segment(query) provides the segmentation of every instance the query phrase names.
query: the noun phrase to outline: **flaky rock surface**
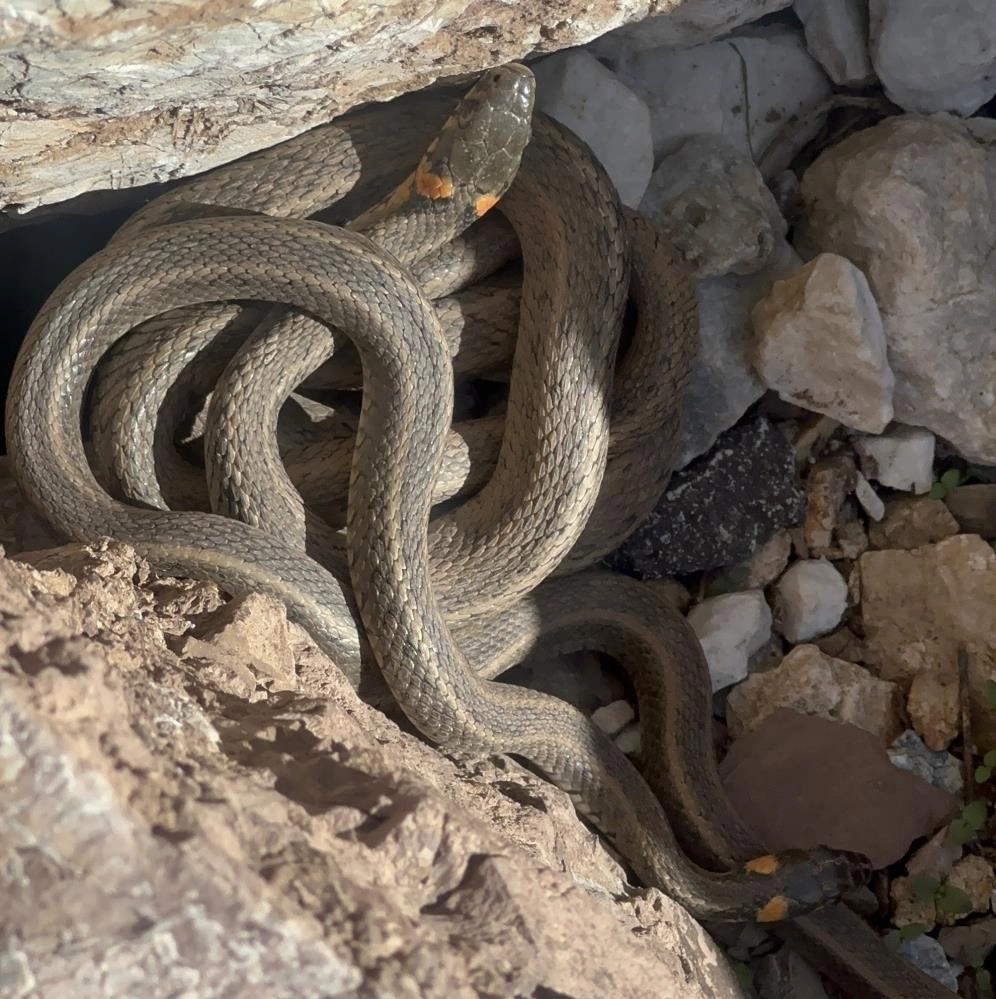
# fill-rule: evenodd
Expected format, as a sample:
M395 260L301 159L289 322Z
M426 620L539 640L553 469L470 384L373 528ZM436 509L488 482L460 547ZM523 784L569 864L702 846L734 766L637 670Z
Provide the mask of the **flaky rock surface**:
M692 919L656 891L630 894L619 866L579 821L562 792L509 764L486 762L461 769L357 699L333 667L295 626L273 627L278 607L259 597L228 603L212 585L153 579L129 547L109 543L95 548L65 547L24 562L0 558L0 913L3 994L60 999L132 995L477 997L535 994L730 997L740 995L727 963Z
M252 4L184 0L150 5L133 0L75 0L71 3L5 5L0 12L0 206L22 211L96 189L128 187L167 180L203 170L289 138L367 101L384 100L448 77L477 72L509 60L582 44L615 28L654 14L663 22L676 13L674 33L691 45L781 7L786 0L601 0L583 5L567 0L542 0L541 4L503 0L389 0L383 3L300 4L294 0L261 0Z

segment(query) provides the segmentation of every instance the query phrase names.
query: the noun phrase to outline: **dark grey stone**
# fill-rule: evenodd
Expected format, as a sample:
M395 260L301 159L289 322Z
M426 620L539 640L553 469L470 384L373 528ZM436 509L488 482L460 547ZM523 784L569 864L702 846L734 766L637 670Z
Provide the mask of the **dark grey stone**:
M792 447L783 433L765 417L756 417L724 432L710 451L673 476L667 491L650 518L604 561L613 569L644 579L656 579L723 567L747 558L778 529L802 522L807 502L796 473Z

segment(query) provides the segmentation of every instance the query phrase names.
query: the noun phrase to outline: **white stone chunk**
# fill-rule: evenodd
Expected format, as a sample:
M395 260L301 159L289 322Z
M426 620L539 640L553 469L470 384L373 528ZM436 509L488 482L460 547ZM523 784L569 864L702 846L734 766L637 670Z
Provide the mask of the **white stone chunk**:
M772 615L762 590L752 590L709 598L694 607L688 614L688 621L698 636L707 660L714 693L747 677L749 658L771 638Z
M830 562L823 558L798 561L789 568L775 586L775 604L779 629L788 641L795 643L807 642L834 629L840 622L847 607L848 589L846 581Z
M970 116L996 94L996 5L990 0L869 0L870 53L875 70L889 98L905 110L923 113L946 111Z
M786 280L775 282L768 296L754 307L752 316L756 338L754 364L763 381L782 398L803 408L825 414L851 428L871 433L882 432L893 418L894 376L888 362L885 335L879 311L864 274L848 260L837 254L821 254Z
M684 50L656 49L638 52L617 68L621 79L645 99L650 109L656 160L674 151L688 136L706 134L722 138L756 161L791 120L797 132L806 131L797 124L832 94L830 80L806 49L802 30L778 26L769 28L755 28L717 42ZM818 119L810 127L813 136L821 125Z
M803 23L807 47L835 83L841 85L856 86L867 85L875 79L868 51L868 13L867 0L795 0L794 11Z
M618 79L616 75L585 50L577 49L552 55L532 67L537 80L537 107L570 129L588 144L613 181L623 204L636 208L646 189L653 169L653 150L649 109L643 100Z
M929 492L933 482L933 469L935 445L934 435L926 430L909 427L900 427L885 434L874 436L862 436L855 439L854 445L861 461L862 472L867 476L890 488L921 494Z

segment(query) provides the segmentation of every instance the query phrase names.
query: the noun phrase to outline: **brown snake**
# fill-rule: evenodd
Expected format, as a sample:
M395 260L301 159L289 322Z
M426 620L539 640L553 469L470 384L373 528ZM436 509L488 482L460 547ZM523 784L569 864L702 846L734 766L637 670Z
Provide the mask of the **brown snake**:
M491 481L464 506L429 523L430 500L452 405L452 364L436 313L406 268L424 251L424 236L408 251L395 233L406 206L425 213L424 198L392 198L364 235L293 218L215 217L162 224L184 199L278 214L313 214L324 202L283 179L281 199L239 187L239 176L260 180L252 161L230 168L223 185L235 202L202 197L195 186L160 201L60 285L34 323L17 361L7 405L7 436L15 473L29 498L65 533L86 540L105 535L128 541L160 571L215 579L230 589L258 588L281 598L331 658L361 680L363 649L348 588L306 555L301 532L263 530L212 514L139 509L112 499L92 477L80 433L80 413L89 378L104 352L135 327L161 313L199 303L263 300L294 308L253 341L289 352L308 322L328 353L342 331L355 340L363 365L363 400L350 488L347 551L358 611L371 646L395 697L420 731L451 753L514 753L561 785L612 840L645 882L659 886L702 918L774 921L798 916L864 877L864 865L854 856L821 850L769 858L741 867L746 840L717 833L715 773L699 747L682 757L682 736L671 727L662 732L663 747L680 759L668 782L647 774L664 801L676 786L682 801L693 801L697 785L706 799L689 835L723 846L693 865L677 847L662 804L621 753L581 715L559 700L482 678L500 671L495 649L516 644L500 627L522 618L551 629L559 620L612 607L620 657L635 647L645 659L663 654L635 637L654 628L606 595L633 585L597 573L535 585L573 553L583 566L604 541L580 542L603 487L612 367L629 273L623 222L607 180L578 142L549 120L538 117L514 184L501 205L519 234L524 258L523 317L501 452ZM663 635L674 678L640 690L645 723L653 720L659 695L704 731L701 709L676 680L701 667L700 649L683 658L679 626ZM441 194L438 182L461 157L434 146L406 187L451 212L461 190ZM510 104L486 109L496 120L531 109L531 75L515 66L492 72L511 92ZM793 925L839 961L841 942L821 938L817 912ZM585 222L566 201L586 202L594 189L613 212ZM475 189L455 217L465 224L501 192ZM844 918L847 946L878 947L888 969L889 956L866 927L858 930ZM911 968L906 997L938 995ZM294 148L331 142L335 132L318 128ZM482 604L492 616L491 632L472 623ZM298 332L291 342L273 331L283 322ZM888 991L853 991L899 999L891 983ZM663 414L673 434L674 407ZM643 459L628 457L626 475ZM525 514L543 509L538 524ZM468 565L480 574L467 584ZM547 242L525 238L539 230Z

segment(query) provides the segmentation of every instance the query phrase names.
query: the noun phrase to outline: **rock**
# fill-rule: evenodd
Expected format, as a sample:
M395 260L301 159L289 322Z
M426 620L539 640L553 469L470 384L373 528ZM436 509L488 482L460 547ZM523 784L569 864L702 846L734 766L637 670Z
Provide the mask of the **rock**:
M796 14L803 23L807 48L820 63L835 84L850 86L863 86L875 81L867 46L868 22L867 5L859 0L795 0L793 7Z
M948 956L962 965L981 966L996 947L996 918L990 917L968 925L963 925L941 928L937 939Z
M780 708L789 708L804 714L852 724L875 735L887 746L903 729L899 716L903 706L901 690L894 684L877 679L863 667L825 655L814 645L800 645L792 649L775 669L750 675L728 695L726 716L732 736L755 729L763 720Z
M174 4L164 19L133 0L97 1L66 6L33 4L25 14L14 8L0 15L0 56L6 69L4 143L0 164L1 205L20 212L89 191L142 185L196 173L292 137L365 101L382 101L459 74L476 73L509 60L579 45L647 12L646 3L597 4L576 17L566 6L540 23L521 4L450 5L431 0L372 8L267 4L246 20L224 4L206 11L195 4ZM699 18L723 28L731 21L728 9L699 12ZM740 17L771 4L738 5Z
M749 658L764 646L771 636L771 612L761 589L708 598L692 608L687 618L699 639L709 666L713 693L736 683L747 675Z
M775 586L775 625L788 641L795 643L803 642L830 631L838 625L847 607L847 583L833 565L824 559L800 560L789 568Z
M640 210L657 224L672 242L683 260L698 278L716 277L731 273L744 275L755 273L766 265L773 251L776 237L785 237L787 228L772 195L751 159L738 149L711 135L693 135L684 140L675 151L663 157L655 170L640 204Z
M850 520L841 525L837 530L838 540L837 548L826 552L816 552L812 553L830 558L840 558L853 560L859 557L869 546L868 536L863 524L860 520Z
M775 24L767 27L753 26L723 40L686 49L638 48L612 63L622 80L646 101L651 111L655 162L673 152L690 135L712 135L739 149L746 157L756 160L790 122L806 142L818 132L819 118L806 128L800 125L810 111L820 106L832 93L829 80L807 51L801 30Z
M532 66L537 82L537 107L569 128L589 145L613 181L624 204L636 208L645 192L654 166L649 111L645 103L618 79L615 74L584 49L574 49L547 57Z
M949 752L929 750L916 732L908 729L895 739L888 751L890 758L894 765L915 774L927 782L943 789L956 796L961 796L963 784L960 760Z
M877 523L873 523L869 529L869 540L873 548L884 549L903 549L907 550L934 543L958 533L959 525L941 500L920 497L895 499L886 504L885 517Z
M861 663L864 659L863 641L847 626L843 626L828 634L816 638L811 642L825 654L836 659L841 659L854 663Z
M900 684L909 694L909 707L915 728L931 750L944 750L960 729L958 689L959 647L967 651L968 692L974 740L983 752L996 745L996 718L986 699L985 688L989 679L996 679L996 555L991 546L976 535L959 535L909 551L868 551L857 562L867 663L880 677Z
M295 690L297 685L294 656L290 645L289 630L285 606L272 598L256 592L235 598L221 607L197 629L196 634L185 639L179 650L182 656L197 656L247 668L262 679L269 691Z
M996 464L996 410L991 399L996 378L996 356L991 347L992 316L996 310L996 264L989 250L996 241L996 215L992 182L996 123L982 119L970 126L948 115L901 115L855 133L823 152L806 171L802 182L805 210L796 232L796 245L805 256L832 251L852 261L865 275L880 311L896 382L893 400L896 420L941 435L969 460ZM919 74L920 63L904 50L903 59Z
M602 731L611 736L618 735L635 717L635 711L632 705L626 700L616 700L595 710L591 716L592 720Z
M707 589L707 596L716 596L726 593L757 589L762 590L776 580L786 568L791 552L791 538L787 530L779 530L757 548L747 559L723 571L715 580L711 581Z
M725 788L739 814L769 849L810 848L820 843L839 849L857 850L870 857L875 868L888 866L903 857L914 839L931 834L957 811L957 802L950 795L891 765L879 738L852 725L833 722L780 708L753 730L736 739L720 768Z
M996 539L996 483L982 483L958 486L948 492L944 498L944 503L957 522L957 525L963 533L979 534L988 540Z
M889 98L905 110L927 113L949 111L964 115L971 115L996 94L996 10L985 0L869 0L869 40L872 62Z
M892 880L889 887L890 897L892 904L892 923L900 928L919 924L931 928L937 923L937 915L934 897L916 889L917 883L910 877L897 877Z
M622 870L579 821L566 795L507 760L462 769L361 702L327 658L321 670L302 669L297 695L236 702L170 651L142 567L128 548L92 549L88 571L101 574L106 588L79 594L63 585L65 573L0 559L0 709L2 794L0 798L0 935L9 942L2 972L37 995L226 994L390 994L402 997L531 994L581 995L596 981L613 996L740 996L731 968L707 935L656 890L628 902ZM128 604L141 610L124 630L115 610ZM97 627L89 637L78 626L86 617ZM188 613L203 599L192 589Z
M624 728L615 736L614 741L618 748L629 756L638 757L641 749L641 731L639 723L635 722L628 725Z
M792 450L787 440L770 421L758 417L726 432L710 454L674 475L654 514L606 560L611 566L643 579L655 579L723 566L743 559L776 530L801 520L804 512L804 495L796 484Z
M759 995L766 999L829 999L819 974L809 965L801 955L786 946L775 953L761 958L756 980Z
M954 864L947 883L960 889L967 895L971 905L971 912L980 913L989 911L990 896L994 887L994 872L991 864L982 857L974 854L968 854ZM956 913L938 910L938 922L949 927L965 917L969 913L963 912Z
M943 949L936 939L926 935L921 935L912 940L900 942L899 953L906 957L915 965L954 993L958 991L958 977L964 969L958 965L952 965L945 957Z
M824 556L833 544L836 530L842 518L842 512L845 502L854 490L857 472L853 459L848 455L835 455L818 461L810 467L806 479L807 501L804 529L805 542L811 553Z
M949 875L955 862L963 856L964 852L962 847L949 842L949 829L945 827L933 835L926 843L912 853L905 865L910 876L922 874L941 880Z
M680 49L699 46L728 34L739 26L752 22L790 5L786 0L684 0L683 3L664 14L650 16L608 32L595 39L588 47L601 59L612 65L625 61L630 55L649 49Z
M859 436L854 441L854 447L861 460L861 467L865 475L890 488L921 494L928 493L933 483L934 437L930 432L913 428L898 428L888 433L877 436Z
M733 426L764 393L764 386L753 370L751 358L753 335L749 317L753 305L768 292L773 281L791 274L801 263L800 258L784 239L778 238L767 266L757 273L746 276L729 275L700 281L696 287L699 310L699 350L682 405L682 422L675 467L680 469L713 446L722 432Z
M892 419L894 376L888 362L885 336L879 311L864 275L848 259L826 252L814 258L791 277L774 283L768 295L751 312L756 337L754 364L764 383L787 401L827 415L849 427L871 433L881 433Z
M856 477L854 494L861 507L873 522L881 520L885 513L885 505L863 474L859 472Z

